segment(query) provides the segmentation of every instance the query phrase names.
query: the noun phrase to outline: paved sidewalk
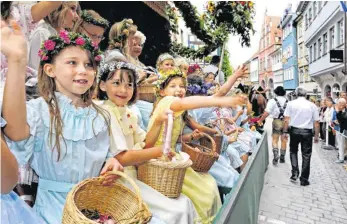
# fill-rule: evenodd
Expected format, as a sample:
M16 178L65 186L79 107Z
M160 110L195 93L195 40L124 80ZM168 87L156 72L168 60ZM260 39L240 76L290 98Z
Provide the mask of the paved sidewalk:
M272 149L269 147L270 164L266 173L264 186L261 198L259 216L259 224L347 224L347 173L342 164L335 164L334 162L337 158L337 150L325 150L321 148L321 143L314 144L311 161L310 186L300 186L300 182L293 183L288 180L291 175L291 168L288 150L287 152L285 165L280 163L275 167L272 163ZM271 148L271 121L267 120L265 129L270 133L269 138L269 145ZM299 163L301 171L301 155L299 152Z

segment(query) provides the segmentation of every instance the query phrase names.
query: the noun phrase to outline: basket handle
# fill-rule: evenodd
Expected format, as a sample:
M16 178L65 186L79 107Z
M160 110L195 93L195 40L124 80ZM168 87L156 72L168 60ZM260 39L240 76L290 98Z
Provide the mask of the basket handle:
M205 133L201 132L202 135L210 140L212 145L212 153L216 152L216 144L213 138L209 135Z
M173 114L168 114L168 121L166 127L166 132L164 145L163 154L167 156L171 150L171 140L172 136L173 122Z
M123 172L117 171L108 171L107 173L106 171L105 177L108 174L117 175L123 178L127 181L128 181L135 191L135 195L136 194L138 199L139 209L141 211L143 206L143 202L142 197L141 197L139 188L134 181ZM104 176L100 178L103 179L104 177Z

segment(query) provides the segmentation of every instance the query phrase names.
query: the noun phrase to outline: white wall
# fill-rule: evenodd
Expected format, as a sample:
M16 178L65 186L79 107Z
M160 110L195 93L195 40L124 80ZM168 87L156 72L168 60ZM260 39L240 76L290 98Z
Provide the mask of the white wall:
M250 64L250 81L253 82L258 82L259 80L259 67L258 58L257 58L253 60L252 60Z

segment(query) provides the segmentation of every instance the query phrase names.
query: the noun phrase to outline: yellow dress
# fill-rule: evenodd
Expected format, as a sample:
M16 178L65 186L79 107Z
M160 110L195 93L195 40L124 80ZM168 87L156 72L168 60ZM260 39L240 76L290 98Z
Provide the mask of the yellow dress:
M195 172L192 168L188 168L185 177L182 190L182 193L189 197L193 202L196 209L200 217L200 223L212 223L213 219L221 206L221 202L217 185L215 180L210 174L206 173L201 173ZM174 151L178 139L184 126L182 115L184 111L174 113L175 118L173 124L171 147L171 150ZM149 123L148 130L151 128L157 116L161 113L166 109L169 109L172 102L176 97L168 96L160 100L151 118ZM155 144L156 146L163 145L164 143L163 135L164 131L164 124L160 131L159 136Z

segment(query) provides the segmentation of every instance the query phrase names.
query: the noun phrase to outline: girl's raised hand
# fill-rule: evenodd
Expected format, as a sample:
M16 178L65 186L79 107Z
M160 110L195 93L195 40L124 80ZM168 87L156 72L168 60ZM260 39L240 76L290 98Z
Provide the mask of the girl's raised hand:
M27 53L27 43L23 33L22 34L20 26L15 22L13 21L10 22L12 27L12 30L9 26L8 27L4 21L1 21L1 26L0 24L1 30L0 34L1 46L1 52L6 56L8 60L14 60L25 61L26 63Z
M247 68L246 65L241 65L243 66L239 66L236 70L233 75L234 75L240 78L247 75L249 73Z
M109 159L108 159L102 170L100 174L102 176L106 174L108 170L109 171L123 171L124 169L122 165L120 164L116 158L111 158ZM110 174L112 175L107 175L102 183L104 185L109 185L115 180L118 178L119 178L119 176Z

